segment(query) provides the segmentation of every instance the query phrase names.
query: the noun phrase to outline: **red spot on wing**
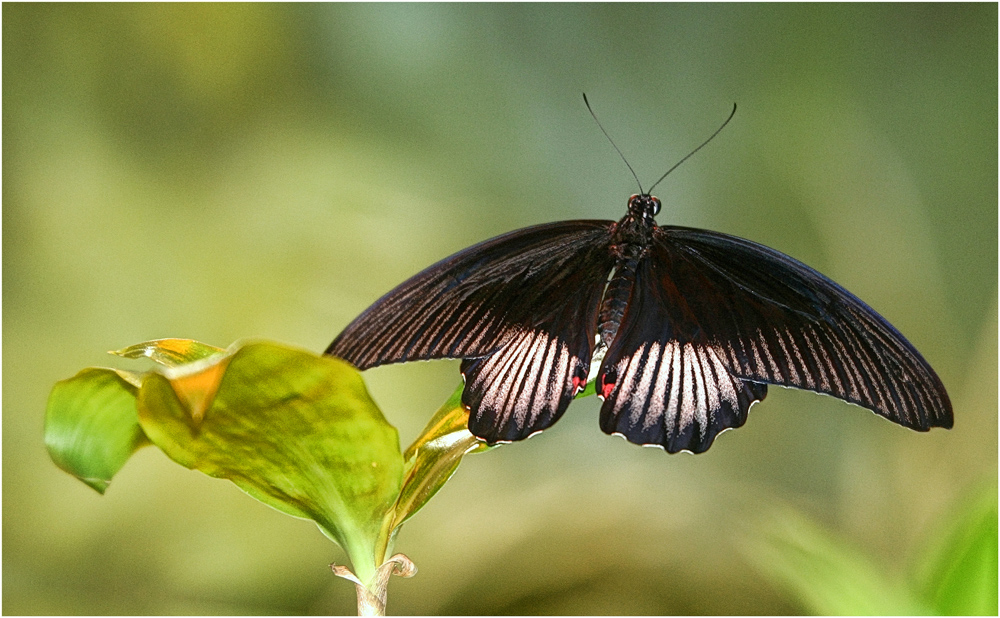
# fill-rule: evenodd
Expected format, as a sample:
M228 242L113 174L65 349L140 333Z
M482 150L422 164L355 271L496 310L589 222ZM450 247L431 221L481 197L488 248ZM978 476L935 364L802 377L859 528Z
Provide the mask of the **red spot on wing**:
M572 384L574 393L578 393L585 385L585 378L581 378L577 376L573 376L572 380Z
M615 385L612 381L612 383L604 383L601 390L602 398L607 398L611 393L614 389Z

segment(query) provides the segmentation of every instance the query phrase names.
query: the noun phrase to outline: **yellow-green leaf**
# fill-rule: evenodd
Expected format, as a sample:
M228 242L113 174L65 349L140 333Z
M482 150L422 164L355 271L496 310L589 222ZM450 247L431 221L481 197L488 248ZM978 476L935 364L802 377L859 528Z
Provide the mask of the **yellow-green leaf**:
M404 481L396 505L392 528L396 528L421 508L444 484L454 473L465 454L488 450L487 444L470 433L467 427L469 414L460 401L464 385L460 386L435 414L416 441L409 447L404 455L406 464Z
M113 369L86 368L73 377L56 383L52 390L47 404L44 434L45 443L51 458L61 468L103 494L114 476L134 452L148 443L138 421L135 402L136 387Z
M778 509L770 512L766 522L755 529L754 539L748 543L747 558L773 580L797 597L811 613L819 615L919 615L930 613L929 609L918 600L904 580L886 574L883 569L860 551L822 529L819 525L795 511Z
M369 396L359 373L344 361L268 343L252 343L208 360L146 376L137 398L140 422L150 440L181 465L230 480L252 496L281 511L316 521L325 533L345 548L360 579L367 581L384 560L384 543L379 542L382 526L399 493L403 466L396 429L389 425ZM205 392L214 393L206 406Z
M939 542L936 551L931 552L922 565L925 575L922 579L925 596L939 615L997 615L998 605L998 510L997 493L995 485L965 503Z

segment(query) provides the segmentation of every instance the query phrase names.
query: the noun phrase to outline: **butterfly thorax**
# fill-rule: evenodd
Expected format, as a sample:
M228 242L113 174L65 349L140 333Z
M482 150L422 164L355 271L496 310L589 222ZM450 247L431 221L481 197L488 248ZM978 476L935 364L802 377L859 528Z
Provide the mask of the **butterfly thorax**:
M653 231L656 227L654 217L660 210L660 201L656 197L645 195L633 195L629 200L627 214L613 226L612 233L613 242L610 249L615 259L615 265L610 274L603 298L598 318L598 329L601 346L608 346L615 337L632 293L636 270L640 261L644 257L652 243Z

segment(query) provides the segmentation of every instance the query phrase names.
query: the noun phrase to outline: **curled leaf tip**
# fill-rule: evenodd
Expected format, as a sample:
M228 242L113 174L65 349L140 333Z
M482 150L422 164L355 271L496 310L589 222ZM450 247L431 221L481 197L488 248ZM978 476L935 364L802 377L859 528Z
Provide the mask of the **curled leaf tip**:
M79 480L99 493L103 496L110 485L110 480L98 478L80 478Z
M345 565L339 565L334 562L329 565L334 575L346 579L358 586L365 586L350 569Z
M417 572L417 567L408 557L401 553L397 553L387 560L380 568L380 570L388 565L392 564L392 574L402 577L407 578L413 577Z

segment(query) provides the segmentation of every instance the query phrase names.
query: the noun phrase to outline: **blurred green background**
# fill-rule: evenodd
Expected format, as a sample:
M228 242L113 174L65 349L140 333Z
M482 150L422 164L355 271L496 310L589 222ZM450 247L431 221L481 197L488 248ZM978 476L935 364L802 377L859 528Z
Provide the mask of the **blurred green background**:
M181 468L155 449L141 450L102 497L50 463L40 440L45 399L53 383L87 366L116 363L102 352L156 337L187 337L222 346L242 337L267 338L321 351L354 316L404 278L458 249L516 228L565 218L619 219L635 183L582 105L581 90L647 185L709 135L738 102L737 117L715 141L660 184L661 222L720 230L776 247L834 278L892 321L934 365L953 397L955 429L913 433L832 398L774 387L743 429L727 433L703 456L686 456L635 447L599 432L597 399L576 402L561 422L540 437L467 459L454 479L403 530L396 545L421 568L417 577L390 583L389 613L801 613L811 608L754 567L745 545L776 507L799 513L866 555L892 580L907 580L916 556L942 535L964 499L997 483L997 5L49 5L3 4L3 610L9 614L138 614L353 613L355 591L326 568L345 555L311 524L276 513L227 484ZM366 373L373 394L407 445L459 381L457 361L383 367Z

